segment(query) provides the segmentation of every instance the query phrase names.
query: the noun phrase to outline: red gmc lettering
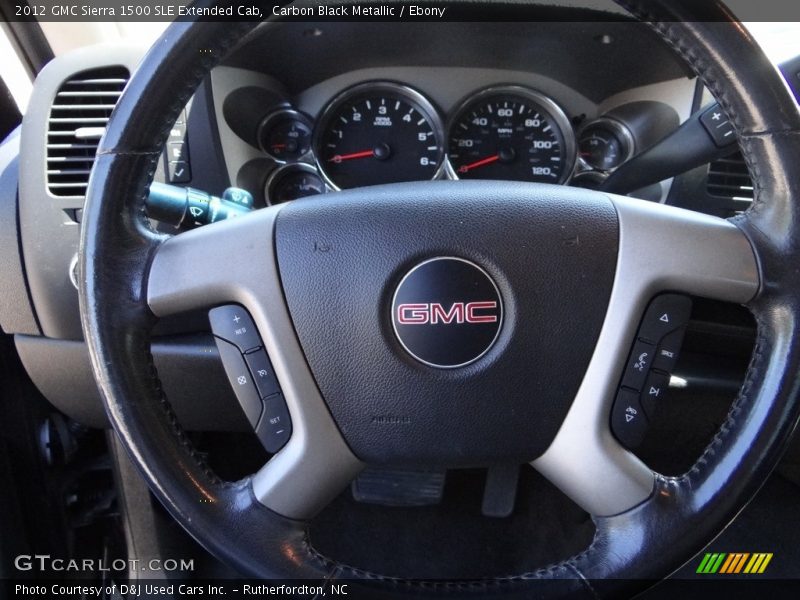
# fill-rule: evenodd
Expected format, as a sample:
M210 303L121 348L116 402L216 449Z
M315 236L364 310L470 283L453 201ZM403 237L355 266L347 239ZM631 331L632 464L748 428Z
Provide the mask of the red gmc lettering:
M398 321L402 324L426 324L428 321L428 304L403 304L398 307Z
M458 323L463 323L465 318L465 307L463 303L454 303L449 312L445 312L443 306L440 304L430 304L430 323L433 324L440 322L447 324L452 323L454 320Z
M397 309L397 319L399 323L407 325L430 324L471 323L493 323L498 321L497 315L485 313L497 308L497 302L493 301L485 301L487 302L455 303L447 311L441 303L419 304L400 304Z
M492 323L497 322L498 319L496 315L490 315L486 314L480 315L477 311L491 310L496 309L497 303L493 301L489 302L473 302L466 305L466 321L469 323Z

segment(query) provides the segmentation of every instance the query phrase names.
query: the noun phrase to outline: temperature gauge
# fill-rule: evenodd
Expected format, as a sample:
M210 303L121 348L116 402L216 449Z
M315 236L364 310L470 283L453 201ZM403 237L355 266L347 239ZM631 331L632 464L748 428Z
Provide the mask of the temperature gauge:
M271 174L266 185L266 197L270 205L275 205L310 196L327 193L327 188L324 182L312 166L304 164L292 164L278 169Z
M258 136L262 150L275 160L282 163L298 160L309 152L311 147L312 127L310 120L303 114L291 109L282 109L267 116L260 126Z
M625 126L615 120L604 118L592 122L583 129L579 137L579 157L583 164L592 169L608 172L614 170L633 155L634 143L631 133Z

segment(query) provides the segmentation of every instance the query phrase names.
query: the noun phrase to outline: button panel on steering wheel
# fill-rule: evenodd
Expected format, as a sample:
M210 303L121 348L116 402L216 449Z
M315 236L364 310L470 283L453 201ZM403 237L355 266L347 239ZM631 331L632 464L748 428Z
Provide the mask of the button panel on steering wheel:
M225 305L209 311L209 320L225 371L242 409L262 444L269 453L276 453L288 442L292 431L291 419L278 382L270 361L257 330L248 312L242 307L235 305Z
M612 433L627 448L634 448L641 444L658 405L666 394L671 372L676 363L692 307L692 300L686 296L675 294L662 294L651 302L639 327L634 345L624 369L622 380L612 411L611 420Z

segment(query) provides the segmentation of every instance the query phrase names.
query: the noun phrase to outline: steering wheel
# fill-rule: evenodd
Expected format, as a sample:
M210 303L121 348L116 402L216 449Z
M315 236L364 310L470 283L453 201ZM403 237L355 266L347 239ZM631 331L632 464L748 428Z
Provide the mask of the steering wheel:
M81 242L81 317L95 375L113 428L155 494L177 520L212 553L245 574L268 578L350 579L375 594L524 595L533 580L549 579L553 595L583 592L593 597L634 591L638 583L671 573L713 538L753 496L777 462L798 420L800 280L800 116L783 81L753 40L721 3L657 1L619 2L636 17L647 22L695 71L730 116L755 183L755 200L748 212L728 221L667 206L568 187L514 183L438 182L388 185L275 207L171 237L151 231L143 211L144 198L171 125L204 76L256 24L174 23L144 59L118 103L100 147L87 196ZM307 536L307 522L368 464L487 464L504 460L530 463L592 516L597 530L590 547L568 560L531 572L474 581L417 582L360 570L317 552ZM757 321L757 343L742 389L721 429L688 473L673 478L654 473L614 439L608 421L620 377L647 301L664 290L747 305ZM222 481L204 464L182 431L161 388L150 354L150 332L157 319L184 311L234 303L249 311L274 366L294 428L289 442L256 473L238 482ZM441 328L412 327L414 319L428 321L463 320L468 337L430 335ZM399 330L395 306L400 296L407 313ZM430 300L431 285L443 300L437 309Z

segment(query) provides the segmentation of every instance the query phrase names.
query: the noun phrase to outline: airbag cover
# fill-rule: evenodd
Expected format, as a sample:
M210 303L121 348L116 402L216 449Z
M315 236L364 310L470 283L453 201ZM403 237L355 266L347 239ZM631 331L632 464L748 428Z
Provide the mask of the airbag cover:
M612 203L602 194L574 188L520 183L463 181L418 183L360 189L293 203L280 212L275 230L279 269L291 316L315 379L345 439L360 459L375 464L470 466L502 461L528 462L543 453L553 439L579 387L601 329L613 283L618 247L618 222ZM414 358L401 344L393 326L393 299L402 280L419 265L440 257L454 257L472 263L488 275L500 295L502 307L499 333L486 352L466 366L442 369L430 366ZM456 322L464 313L451 309L458 292L443 300L438 319L449 318L452 326L467 327ZM501 315L478 305L474 316ZM425 318L426 312L411 308L407 318ZM463 298L465 303L480 299L474 296Z

